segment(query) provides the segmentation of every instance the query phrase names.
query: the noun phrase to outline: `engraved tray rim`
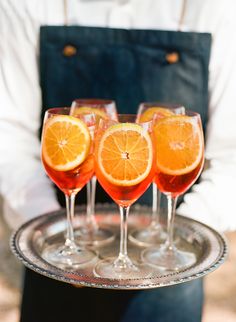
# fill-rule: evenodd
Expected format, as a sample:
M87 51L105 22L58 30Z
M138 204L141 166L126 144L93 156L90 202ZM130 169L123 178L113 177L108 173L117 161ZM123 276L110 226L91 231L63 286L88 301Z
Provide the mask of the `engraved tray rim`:
M205 240L212 249L211 255L216 258L208 262L204 255L204 266L200 268L201 262L191 267L184 270L165 274L147 278L128 279L124 280L101 278L87 275L77 272L65 270L54 266L45 261L42 257L37 254L33 248L32 240L28 240L23 246L18 243L23 234L29 235L37 225L41 225L47 222L51 218L61 218L65 219L65 208L48 213L43 214L26 222L17 229L12 235L10 239L10 248L14 255L28 268L42 275L59 281L80 286L119 290L135 290L150 289L178 284L190 281L204 276L212 272L222 265L226 259L228 254L228 248L225 236L214 229L196 220L176 214L176 221L182 221L182 224L193 225L204 230L204 236ZM111 204L96 205L96 209L100 209L100 211L111 212L117 211L117 207L115 207ZM132 206L131 217L133 211L139 212L150 211L149 207L137 204ZM218 241L218 247L214 247L212 238ZM75 209L84 209L84 206L80 206ZM30 257L33 252L33 258Z

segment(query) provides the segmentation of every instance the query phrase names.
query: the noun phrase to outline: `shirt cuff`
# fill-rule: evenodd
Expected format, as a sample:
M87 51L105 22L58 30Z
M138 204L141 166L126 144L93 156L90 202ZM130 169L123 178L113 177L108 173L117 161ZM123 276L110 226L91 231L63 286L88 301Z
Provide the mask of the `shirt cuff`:
M207 193L204 198L204 196L199 196L199 194L195 192L187 193L184 198L184 202L179 206L177 210L177 214L185 216L201 222L222 233L227 231L231 231L236 229L236 222L234 218L232 218L234 215L229 205L225 204L223 206L219 203L218 205L216 200L211 196L207 197ZM207 199L213 199L211 202Z
M55 211L60 209L60 205L58 202L54 191L47 189L43 195L39 195L35 194L30 196L27 201L20 204L10 203L7 199L3 199L3 211L4 219L11 229L16 229L24 223L29 220L45 213Z

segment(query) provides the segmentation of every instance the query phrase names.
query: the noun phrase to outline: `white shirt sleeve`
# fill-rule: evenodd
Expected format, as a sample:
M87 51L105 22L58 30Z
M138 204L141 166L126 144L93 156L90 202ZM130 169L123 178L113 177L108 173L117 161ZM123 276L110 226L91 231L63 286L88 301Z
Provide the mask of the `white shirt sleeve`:
M178 209L178 213L184 215L192 217L205 223L221 231L232 230L236 229L236 212L234 200L235 196L236 172L236 109L235 107L236 101L236 38L234 32L236 25L235 17L233 17L235 10L230 11L231 6L223 6L228 9L226 13L221 13L213 34L213 39L210 66L210 77L209 84L210 88L209 113L209 120L207 128L206 141L206 158L210 160L210 166L202 174L200 183L195 185L190 193L185 195L184 202Z
M38 76L37 56L38 36L39 27L29 19L24 6L19 10L20 5L15 1L8 1L2 0L0 6L0 120L0 192L4 198L4 214L7 221L14 229L23 222L39 214L59 208L51 182L46 176L42 167L40 159L40 142L38 138L38 131L40 126L41 116L41 95Z

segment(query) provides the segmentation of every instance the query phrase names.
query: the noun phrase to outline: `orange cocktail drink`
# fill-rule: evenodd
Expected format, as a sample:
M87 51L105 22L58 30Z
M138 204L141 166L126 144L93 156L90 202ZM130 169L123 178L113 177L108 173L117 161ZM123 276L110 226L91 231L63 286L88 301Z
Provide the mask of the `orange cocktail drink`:
M119 207L121 218L120 252L118 257L100 261L95 268L95 274L99 276L114 278L131 278L136 276L142 269L144 275L147 275L148 267L140 267L132 262L127 253L127 219L130 207L144 192L152 182L155 171L154 158L155 154L151 136L151 122L140 124L135 123L136 119L136 115L119 115L119 122L101 120L98 129L95 140L95 170L98 180L103 188Z
M159 189L157 189L157 186L153 181L152 186L152 214L151 221L149 225L145 227L134 229L129 235L129 239L134 243L140 246L148 246L160 244L166 239L166 233L161 224L160 219L161 193ZM157 122L162 119L176 114L185 114L185 109L183 106L175 104L156 102L144 102L139 105L137 113L137 118L136 122L139 123L153 121Z
M198 165L192 170L187 173L185 173L177 175L172 174L168 174L157 168L157 172L154 178L154 180L159 188L163 193L171 193L172 197L178 196L186 192L192 185L195 181L202 169L203 160L203 156L199 161Z
M186 112L186 115L173 116L161 121L157 122L154 128L154 133L157 149L157 167L154 179L160 191L173 197L177 197L187 191L197 179L202 169L204 160L204 144L201 123L198 116L188 116L190 112Z
M76 238L78 242L83 244L100 246L109 243L113 241L115 237L114 233L111 230L104 227L100 227L97 222L95 215L95 206L96 190L97 182L96 177L94 174L91 179L87 184L87 209L84 223L76 232ZM117 112L116 105L115 101L107 99L91 98L85 99L74 99L71 106L71 115L78 117L89 114L93 113L95 117L95 121L98 126L98 124L100 119L107 120L109 119L113 120L117 120Z
M53 182L57 185L60 190L64 192L66 200L67 218L66 242L52 245L46 249L44 255L47 260L64 268L76 268L80 265L88 262L95 258L95 253L89 250L81 249L75 244L73 227L74 207L75 196L91 178L94 172L93 140L91 134L91 128L94 129L95 123L95 118L93 114L78 118L70 115L70 108L56 108L47 110L45 114L42 135L42 161L47 174Z
M117 175L115 180L112 180L112 177L108 178L108 176L104 175L103 170L101 170L101 166L98 166L98 162L95 171L96 171L96 175L101 185L104 189L116 203L124 207L128 207L132 205L145 191L150 184L153 178L154 172L150 170L148 175L140 182L132 182L132 179L128 180L124 183L121 182L126 175L124 172L125 163L127 163L129 156L125 152L120 162L117 166L115 170ZM107 163L105 171L108 171L109 167ZM142 159L147 158L144 154ZM144 160L140 160L140 163L145 162ZM122 178L119 183L119 177L123 177ZM145 148L143 153L145 154ZM112 163L110 167L113 167ZM141 142L140 147L141 149ZM113 174L112 175L114 178Z
M204 140L200 114L186 110L185 115L174 115L160 120L154 124L153 128L156 150L156 172L154 180L161 192L167 196L168 206L167 239L165 244L160 248L150 248L145 250L142 254L143 259L151 263L168 270L178 270L193 265L196 260L195 254L185 250L179 250L173 241L174 220L177 201L178 197L187 191L193 184L199 176L203 167L204 157Z
M48 175L51 179L65 194L69 194L73 191L74 192L79 192L85 185L90 179L94 172L94 157L91 153L82 164L70 170L61 171L53 169L52 167L48 165L43 156L42 155L42 159L44 166L44 167Z
M154 157L154 152L151 137L149 131L150 127L150 123L146 123L146 129L141 125L128 122L113 124L104 132L102 132L102 137L100 137L101 133L98 130L98 136L99 144L96 145L95 154L95 170L97 178L104 189L116 203L124 207L131 206L144 192L150 184L153 178L154 173L154 166L152 161ZM121 121L124 116L120 115Z

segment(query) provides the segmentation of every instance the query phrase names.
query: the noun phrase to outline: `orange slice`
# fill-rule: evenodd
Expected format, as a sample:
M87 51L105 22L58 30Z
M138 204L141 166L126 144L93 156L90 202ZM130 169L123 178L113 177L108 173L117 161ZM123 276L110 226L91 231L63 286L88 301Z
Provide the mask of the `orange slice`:
M71 115L77 117L75 116L90 114L95 114L96 120L97 123L101 117L103 119L108 119L107 113L102 110L97 108L92 107L88 107L84 106L85 107L77 107L71 108Z
M153 157L153 150L151 138L147 132L139 124L125 123L119 123L121 124L116 124L107 129L102 136L98 146L98 165L105 178L112 184L120 186L130 186L138 184L148 176L152 167Z
M160 119L164 118L165 117L170 116L174 114L172 111L167 108L159 107L151 107L147 109L140 115L138 122L140 123L147 122L152 120L155 114L156 114L157 118Z
M180 175L188 173L197 167L203 158L203 137L201 128L197 122L197 120L185 115L176 115L164 118L155 124L154 129L153 129L155 137L157 159L156 164L159 170L165 174L174 175Z
M43 140L42 151L43 157L46 163L52 168L59 171L67 171L72 169L80 165L86 158L89 152L90 148L91 140L89 131L86 125L82 120L66 115L57 115L49 118L45 125L43 136Z

